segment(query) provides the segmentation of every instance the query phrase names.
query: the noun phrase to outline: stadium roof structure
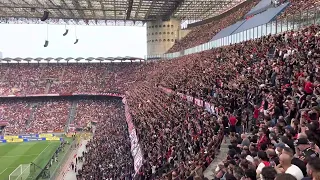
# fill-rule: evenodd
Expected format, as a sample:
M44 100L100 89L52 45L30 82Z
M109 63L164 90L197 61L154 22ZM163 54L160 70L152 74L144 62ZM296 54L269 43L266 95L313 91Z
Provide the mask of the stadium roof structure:
M90 25L106 25L113 26L120 25L143 26L145 22L161 19L162 20L167 20L173 17L183 20L201 20L216 16L229 9L246 0L0 0L0 23L9 23L22 24L20 23L35 24L45 23L54 24L67 24ZM44 16L45 11L49 12L49 19L44 22L40 21L40 18Z
M141 62L146 60L142 58L132 57L127 56L125 57L99 57L95 58L91 57L85 58L80 57L76 58L69 57L67 58L60 58L62 57L54 58L49 57L47 58L22 58L18 57L16 58L0 58L0 63L47 63L95 63L99 62L102 63L121 62Z

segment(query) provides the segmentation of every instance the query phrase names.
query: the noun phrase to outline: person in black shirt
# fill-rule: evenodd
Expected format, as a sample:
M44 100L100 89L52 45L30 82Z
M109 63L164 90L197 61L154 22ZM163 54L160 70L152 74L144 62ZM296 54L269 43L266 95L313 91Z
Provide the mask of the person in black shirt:
M306 163L312 158L319 157L319 154L312 149L307 138L300 138L299 140L298 138L297 145L296 143L298 149L301 153L301 159Z
M222 123L224 128L223 132L224 130L225 139L224 137L225 140L225 144L226 142L226 138L228 137L229 133L229 121L227 116L223 116L222 119Z
M241 110L240 112L238 111L237 115L236 119L237 117L236 128L236 133L241 134L242 132L242 123Z

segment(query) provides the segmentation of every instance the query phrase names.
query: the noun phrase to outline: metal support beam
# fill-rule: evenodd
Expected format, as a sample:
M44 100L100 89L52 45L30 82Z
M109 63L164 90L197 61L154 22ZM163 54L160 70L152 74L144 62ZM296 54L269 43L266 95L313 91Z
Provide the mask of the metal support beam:
M146 19L150 17L149 16L151 12L151 11L153 8L153 6L156 1L157 0L152 0L151 4L148 9L147 13L146 13L144 18Z
M142 4L142 0L140 0L139 3L138 7L135 13L135 19L137 19L138 15L139 12L140 14L140 9Z
M113 3L114 9L113 7L114 11L114 19L116 19L116 0L113 0L114 5ZM116 23L116 22L115 21L115 23Z
M24 8L24 12L32 16L33 16L30 12L25 9ZM8 1L10 2L15 6L19 5L13 1L9 0ZM13 7L12 9L11 7L12 11L16 12L18 11L15 11ZM31 9L30 10L31 12Z
M164 19L169 19L174 15L178 8L180 8L182 4L183 4L185 0L178 0L173 8L165 15Z
M65 17L65 16L60 9L58 9L59 13L60 13L61 17ZM57 6L50 0L48 0L50 3L51 4L54 6ZM37 0L37 1L39 4L41 3Z
M128 0L128 8L126 16L126 20L129 20L131 15L132 8L133 2L133 0Z
M88 5L88 8L92 9L93 8L92 4L90 0L86 0ZM96 17L95 11L93 10L91 10L91 12L93 15L93 17Z
M66 7L68 7L64 0L60 0L61 3ZM70 9L69 11L69 15L72 15L70 16L75 17L75 15Z
M77 0L72 0L72 2L73 6L79 9L82 8ZM84 11L80 10L77 10L78 14L83 18L87 16L85 14Z
M102 0L100 0L100 4L103 12L104 18L107 18L106 11L105 13L105 8L103 3Z

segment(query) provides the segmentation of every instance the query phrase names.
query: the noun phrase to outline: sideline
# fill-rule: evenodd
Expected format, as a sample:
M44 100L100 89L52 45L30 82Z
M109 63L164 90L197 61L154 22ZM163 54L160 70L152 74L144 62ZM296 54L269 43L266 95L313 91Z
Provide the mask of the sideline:
M50 177L50 179L54 179L56 175L55 175L58 168L61 168L62 164L66 163L66 162L62 160L65 160L65 156L71 152L70 150L72 150L72 146L74 141L70 144L70 146L66 152L65 150L65 153L62 157L58 164L54 170L53 173L50 173L54 176Z

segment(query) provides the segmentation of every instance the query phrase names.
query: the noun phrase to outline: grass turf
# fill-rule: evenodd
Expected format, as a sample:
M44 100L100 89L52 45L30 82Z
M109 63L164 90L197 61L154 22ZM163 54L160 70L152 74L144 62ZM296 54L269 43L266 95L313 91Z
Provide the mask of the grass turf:
M34 142L10 143L0 144L0 180L8 180L11 173L21 164L28 164L32 162L43 169L59 146L60 142L58 141L36 141ZM34 179L37 174L40 173L41 169L30 166L30 175L28 179Z

